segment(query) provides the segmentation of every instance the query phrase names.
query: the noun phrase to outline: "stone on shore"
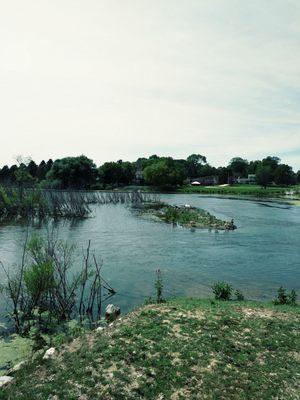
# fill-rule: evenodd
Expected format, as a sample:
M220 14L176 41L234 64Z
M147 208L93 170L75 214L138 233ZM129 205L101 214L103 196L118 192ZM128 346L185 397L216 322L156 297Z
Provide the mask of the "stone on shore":
M14 378L9 376L1 376L0 379L0 388L5 386L13 382Z

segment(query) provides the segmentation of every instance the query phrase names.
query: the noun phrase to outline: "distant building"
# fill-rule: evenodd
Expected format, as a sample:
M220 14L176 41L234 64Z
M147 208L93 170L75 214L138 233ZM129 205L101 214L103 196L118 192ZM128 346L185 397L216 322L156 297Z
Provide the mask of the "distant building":
M256 182L256 175L254 174L248 174L248 177L247 178L243 178L239 177L237 178L236 182L240 184L255 184Z
M197 185L210 186L217 185L219 181L218 176L213 176L213 175L211 176L207 176L196 178L191 179L190 183L192 184L190 185Z

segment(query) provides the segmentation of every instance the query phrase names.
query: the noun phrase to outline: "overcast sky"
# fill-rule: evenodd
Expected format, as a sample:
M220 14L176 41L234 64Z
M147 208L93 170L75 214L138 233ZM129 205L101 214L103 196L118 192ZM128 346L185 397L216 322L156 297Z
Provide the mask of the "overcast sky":
M0 0L0 131L1 135L0 164L11 163L16 155L30 156L38 162L45 159L84 154L94 159L97 164L110 160L134 160L139 157L153 154L183 157L196 152L207 156L209 162L215 165L225 164L234 156L256 159L268 155L275 155L300 170L300 0L75 0Z

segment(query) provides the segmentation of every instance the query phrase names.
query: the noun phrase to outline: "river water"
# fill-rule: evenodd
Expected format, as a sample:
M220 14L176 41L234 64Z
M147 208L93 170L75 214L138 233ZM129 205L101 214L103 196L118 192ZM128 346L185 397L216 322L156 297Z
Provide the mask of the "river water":
M123 313L142 303L148 297L154 293L155 270L159 268L162 272L164 283L164 295L169 296L196 296L203 297L211 295L211 284L216 281L223 280L240 289L248 299L264 300L273 298L280 284L289 289L294 288L300 295L300 207L283 205L275 203L208 197L196 195L173 194L160 196L163 200L173 204L189 204L202 208L223 219L229 220L233 218L238 229L230 232L217 232L205 229L192 232L188 229L144 220L134 215L130 209L123 205L104 205L94 206L92 217L76 223L64 222L59 223L59 236L75 244L79 260L74 263L74 271L79 269L82 263L80 255L90 239L92 249L96 256L103 259L103 276L117 292L112 302L121 306ZM10 269L21 260L22 246L26 233L26 227L18 224L0 226L0 260ZM6 307L3 297L0 304L0 314L4 315ZM44 236L45 227L29 228ZM0 281L4 279L3 271L0 271Z

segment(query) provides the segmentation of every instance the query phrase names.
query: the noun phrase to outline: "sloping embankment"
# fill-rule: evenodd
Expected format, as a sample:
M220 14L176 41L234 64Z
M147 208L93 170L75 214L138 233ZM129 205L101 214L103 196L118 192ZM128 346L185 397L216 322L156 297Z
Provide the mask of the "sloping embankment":
M299 399L300 387L300 339L299 335L300 319L299 308L265 306L234 302L214 302L192 299L180 299L161 305L148 305L130 314L99 333L95 332L83 336L61 350L53 359L45 360L40 359L28 364L16 373L14 383L0 393L1 399L50 399L54 400L69 399L202 399Z

